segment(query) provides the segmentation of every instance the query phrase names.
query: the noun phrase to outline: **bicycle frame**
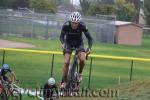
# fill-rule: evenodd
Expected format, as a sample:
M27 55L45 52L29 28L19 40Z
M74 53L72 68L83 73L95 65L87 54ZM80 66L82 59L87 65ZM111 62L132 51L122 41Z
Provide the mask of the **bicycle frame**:
M12 100L22 100L21 99L21 95L20 91L18 91L15 87L15 82L10 83L12 84L7 83L3 84L6 94L7 98L10 98L11 96ZM16 99L16 98L17 98L18 99Z
M62 94L66 95L70 95L70 96L75 93L76 94L77 93L78 95L80 88L79 90L80 85L80 81L79 83L77 77L79 69L78 60L78 54L77 56L78 52L77 50L79 49L74 48L71 50L75 50L75 53L72 61L69 66L69 72L68 70L67 80L68 80L65 88L63 89L61 89L61 95L64 95ZM89 53L86 51L88 50L85 51L86 55L86 60L87 60Z
M68 74L68 80L70 80L74 79L75 73L76 71L78 74L78 62L77 51L76 51L71 64L70 63Z
M77 92L75 89L79 83L77 80L78 66L78 62L77 51L76 49L75 54L73 58L72 62L69 67L68 76L68 81L66 87L67 92L71 92L72 93L73 92ZM69 94L70 94L71 93L69 93Z

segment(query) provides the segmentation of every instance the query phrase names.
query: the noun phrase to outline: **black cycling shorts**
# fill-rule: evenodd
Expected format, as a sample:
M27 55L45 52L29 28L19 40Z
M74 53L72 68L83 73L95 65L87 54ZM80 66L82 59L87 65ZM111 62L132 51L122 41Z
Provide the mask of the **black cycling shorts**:
M65 44L65 48L63 52L64 54L67 53L71 54L74 49L77 49L77 52L85 52L84 44L82 43L78 45Z

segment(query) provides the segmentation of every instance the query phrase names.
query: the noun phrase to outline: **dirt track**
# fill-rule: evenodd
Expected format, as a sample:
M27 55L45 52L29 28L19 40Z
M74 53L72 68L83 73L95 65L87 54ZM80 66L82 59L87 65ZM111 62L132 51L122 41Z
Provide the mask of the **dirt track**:
M36 47L34 45L25 43L17 42L6 40L0 39L0 48L31 48Z

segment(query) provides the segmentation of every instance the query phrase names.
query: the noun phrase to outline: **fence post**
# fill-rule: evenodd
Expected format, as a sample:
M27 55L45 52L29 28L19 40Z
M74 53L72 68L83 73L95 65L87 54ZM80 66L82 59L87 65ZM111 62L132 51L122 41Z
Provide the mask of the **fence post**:
M33 23L34 25L33 18L34 20L33 15L31 12L31 18L32 16L31 21L32 19L31 24L31 29L30 38L33 38L33 33L34 27Z
M2 67L5 62L5 51L4 49L3 54L2 65Z
M46 29L44 37L45 36L44 38L47 39L49 38L48 35L49 23L49 21L48 16L45 16L46 20L45 18L46 22Z
M54 59L54 55L53 53L52 57L51 70L51 75L49 76L53 77L53 71Z
M91 77L92 65L93 58L91 57L90 67L89 72L89 76L88 85L88 89L90 89Z
M35 38L37 36L35 32L34 33L34 29L35 25L33 21L32 22L32 38ZM32 13L32 20L34 20L33 15Z
M130 77L130 81L132 81L133 68L133 60L132 59L131 64Z

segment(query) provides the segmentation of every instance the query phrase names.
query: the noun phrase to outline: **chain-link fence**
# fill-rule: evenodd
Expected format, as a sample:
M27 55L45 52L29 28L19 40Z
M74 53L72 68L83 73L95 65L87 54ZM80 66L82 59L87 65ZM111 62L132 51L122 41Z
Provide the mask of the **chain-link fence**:
M48 39L58 39L61 31L61 28L63 24L68 18L68 16L69 14L62 13L52 14L47 14L33 13L29 13L17 11L12 11L0 10L0 35L14 36L21 37L37 38ZM114 41L114 37L115 25L113 24L115 20L115 17L105 16L98 15L95 17L83 17L83 21L87 24L87 26L95 41L102 42L113 43Z
M150 28L143 28L143 33L144 37L150 37Z
M116 18L115 16L97 15L97 20L98 18L96 25L96 27L97 31L96 29L95 39L100 42L109 43L114 43L115 41L114 42L115 38L115 32L116 28L115 24Z
M58 36L60 33L60 31L61 27L65 20L65 17L58 14L54 15L41 14L33 13L35 14L29 13L24 13L15 11L9 13L3 14L0 15L0 31L1 35L14 35L19 37L23 37L40 38L46 38L46 39L50 38L52 39L58 37Z

